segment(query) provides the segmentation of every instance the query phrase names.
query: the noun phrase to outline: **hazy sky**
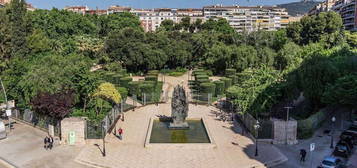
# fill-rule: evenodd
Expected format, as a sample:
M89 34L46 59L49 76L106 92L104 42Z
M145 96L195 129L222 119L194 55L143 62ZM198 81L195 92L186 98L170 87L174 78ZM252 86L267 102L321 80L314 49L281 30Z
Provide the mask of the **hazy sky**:
M50 9L53 7L60 8L60 9L66 6L81 5L86 5L91 8L95 9L97 7L101 9L106 9L108 6L113 5L129 6L135 8L160 8L164 7L173 8L199 8L205 5L221 4L226 5L231 5L235 4L242 5L272 5L291 2L300 1L298 0L238 0L181 0L28 0L26 1L32 4L37 8L43 8Z

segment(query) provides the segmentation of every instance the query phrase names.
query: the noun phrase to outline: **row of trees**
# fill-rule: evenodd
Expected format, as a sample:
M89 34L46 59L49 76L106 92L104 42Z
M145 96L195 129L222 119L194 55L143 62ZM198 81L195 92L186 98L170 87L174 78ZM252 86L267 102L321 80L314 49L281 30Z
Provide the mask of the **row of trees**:
M320 99L324 95L333 94L332 90L338 80L341 86L346 84L345 80L353 78L354 69L344 71L344 66L350 65L356 53L352 48L356 46L356 34L342 31L342 20L335 12L322 13L318 15L305 17L299 22L290 24L287 28L277 31L237 32L223 19L203 21L198 20L192 23L188 17L183 19L181 23L176 24L168 20L164 22L157 32L144 32L137 17L127 13L98 16L94 15L82 15L59 9L26 11L25 0L13 0L10 4L0 10L0 73L8 90L10 99L14 99L23 107L30 105L34 98L41 93L47 93L53 95L73 91L73 107L77 112L88 104L90 97L100 83L98 74L90 72L90 68L95 64L102 64L106 71L117 72L118 69L125 68L131 73L138 73L156 69L171 68L169 69L200 67L211 71L215 74L224 74L225 69L233 68L242 75L237 78L240 82L230 90L234 93L240 94L236 104L245 112L253 111L265 111L274 107L278 103L295 96L302 91L318 107L327 103L327 99ZM278 95L269 97L272 93L268 90L280 86L274 92ZM261 97L265 90L269 91L265 93L266 97ZM348 63L342 65L343 59ZM350 75L344 78L341 74ZM93 109L89 104L88 110ZM247 89L254 87L261 89ZM255 109L259 105L260 110ZM250 70L255 73L249 74Z

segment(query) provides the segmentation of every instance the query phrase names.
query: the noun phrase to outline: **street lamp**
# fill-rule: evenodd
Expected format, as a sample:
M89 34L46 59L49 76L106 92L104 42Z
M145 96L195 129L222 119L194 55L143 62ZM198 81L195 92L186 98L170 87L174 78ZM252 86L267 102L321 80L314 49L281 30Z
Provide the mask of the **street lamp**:
M0 81L2 88L2 89L4 93L5 100L6 106L6 115L8 116L9 128L10 133L11 131L11 116L10 118L11 114L11 110L9 109L9 105L8 103L6 91L2 81L0 77Z
M256 146L255 152L255 156L258 156L258 140L257 142L258 136L258 129L260 128L260 124L258 120L257 120L255 125L254 126L256 134L256 136L255 140L256 142L255 141Z
M331 133L331 141L330 148L333 149L333 135L335 124L336 118L334 116L331 118L332 124L332 128L333 126Z

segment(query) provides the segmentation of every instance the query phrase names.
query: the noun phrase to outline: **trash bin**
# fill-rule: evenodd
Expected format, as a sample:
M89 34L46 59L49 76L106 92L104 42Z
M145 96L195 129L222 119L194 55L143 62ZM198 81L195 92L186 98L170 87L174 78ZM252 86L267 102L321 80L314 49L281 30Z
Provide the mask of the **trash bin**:
M0 121L0 139L3 139L7 137L7 135L5 125L3 121Z

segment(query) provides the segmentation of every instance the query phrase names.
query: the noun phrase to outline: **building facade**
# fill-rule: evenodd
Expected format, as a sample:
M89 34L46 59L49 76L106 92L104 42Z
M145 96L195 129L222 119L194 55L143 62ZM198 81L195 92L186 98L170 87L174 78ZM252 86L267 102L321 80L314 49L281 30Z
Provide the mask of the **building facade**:
M217 5L213 6L206 6L201 9L189 8L181 9L167 8L145 9L138 9L122 6L111 6L106 10L91 10L85 6L77 6L67 7L64 9L81 14L95 14L99 15L108 14L128 12L134 14L139 18L141 25L145 31L156 31L164 20L171 20L175 23L180 23L184 17L190 17L190 22L193 23L200 19L203 22L209 19L223 18L227 20L230 26L231 26L237 31L247 31L249 32L259 30L265 30L270 31L277 30L281 28L285 28L290 21L289 16L285 9L273 6L256 6L252 7L238 6L228 6Z
M84 14L82 15L86 14L86 11L90 9L86 6L66 6L64 9L68 11L70 11L80 14Z
M271 6L268 7L266 6L247 7L235 5L237 6L229 6L215 5L213 6L207 6L203 8L203 15L206 20L211 19L223 18L227 20L230 26L232 26L237 32L243 31L247 31L249 32L259 30L265 30L270 31L277 30L281 28L285 28L289 22L289 16L285 9L277 7Z
M338 0L327 0L325 1L324 1L320 3L311 9L308 13L308 15L315 15L321 12L326 12L330 11Z
M356 31L357 31L357 5L356 0L340 0L336 2L332 8L335 12L338 12L341 16L345 30Z

